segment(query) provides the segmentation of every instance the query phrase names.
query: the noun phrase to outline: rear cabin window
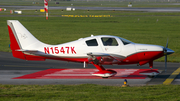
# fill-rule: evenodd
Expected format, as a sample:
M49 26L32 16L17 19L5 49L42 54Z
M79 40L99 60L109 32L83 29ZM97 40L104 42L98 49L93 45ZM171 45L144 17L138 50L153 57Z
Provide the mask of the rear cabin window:
M106 38L101 38L102 42L104 46L118 46L118 44L115 38L114 38L104 37Z
M98 46L97 40L95 39L90 40L86 41L87 46Z

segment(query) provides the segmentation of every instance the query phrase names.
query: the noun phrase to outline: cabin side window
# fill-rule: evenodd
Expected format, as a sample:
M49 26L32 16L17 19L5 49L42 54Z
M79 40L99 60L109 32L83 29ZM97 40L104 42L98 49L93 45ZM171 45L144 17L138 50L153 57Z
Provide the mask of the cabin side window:
M98 44L96 39L90 39L92 40L87 40L86 42L87 46L98 46Z
M102 42L104 46L118 46L118 44L115 38L105 37L100 39L102 40Z

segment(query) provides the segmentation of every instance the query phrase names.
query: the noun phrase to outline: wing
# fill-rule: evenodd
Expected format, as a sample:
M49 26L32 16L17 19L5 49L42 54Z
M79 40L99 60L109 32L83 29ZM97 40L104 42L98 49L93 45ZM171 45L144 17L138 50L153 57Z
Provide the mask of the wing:
M92 52L91 53L87 53L88 57L89 56L88 60L90 61L88 62L94 62L96 64L118 64L119 63L127 57L115 54L102 53L98 53Z

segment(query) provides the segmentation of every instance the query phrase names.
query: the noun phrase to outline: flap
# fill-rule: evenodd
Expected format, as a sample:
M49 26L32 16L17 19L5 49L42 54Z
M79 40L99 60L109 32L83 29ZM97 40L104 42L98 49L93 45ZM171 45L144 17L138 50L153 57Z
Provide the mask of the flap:
M94 60L92 61L97 60L95 61L99 60L99 63L103 63L102 64L106 62L116 62L114 61L119 62L120 62L126 58L127 57L115 54L101 53L91 52L86 54L89 56L89 60Z

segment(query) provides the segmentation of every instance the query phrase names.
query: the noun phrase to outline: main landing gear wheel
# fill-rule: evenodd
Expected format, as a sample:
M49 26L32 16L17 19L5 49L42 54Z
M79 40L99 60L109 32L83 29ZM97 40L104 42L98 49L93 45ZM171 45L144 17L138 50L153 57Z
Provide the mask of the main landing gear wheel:
M99 71L92 74L93 75L98 76L102 76L100 77L106 78L111 77L117 74L117 72L113 70L106 70L102 65L98 64L94 64L94 62L92 62L92 63Z
M102 78L106 78L111 77L117 74L117 72L113 70L102 70L104 71L99 71L92 74L93 75L97 76L101 76Z

